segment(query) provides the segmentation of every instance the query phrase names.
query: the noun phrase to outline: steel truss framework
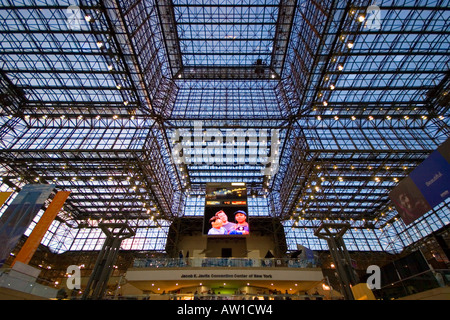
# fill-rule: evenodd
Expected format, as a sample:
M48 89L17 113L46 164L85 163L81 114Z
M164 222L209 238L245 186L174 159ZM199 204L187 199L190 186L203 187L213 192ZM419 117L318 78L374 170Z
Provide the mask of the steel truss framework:
M100 221L126 222L137 229L135 238L124 241L124 248L163 250L170 222L182 216L201 216L205 182L241 180L248 183L250 194L250 215L284 220L288 250L296 250L296 244L305 244L314 249L323 249L327 246L312 234L322 221L347 221L353 226L346 235L349 250L380 250L397 251L449 223L449 205L444 203L407 228L402 224L388 198L389 191L450 136L448 127L450 78L448 59L450 39L449 1L403 0L382 1L380 27L368 29L370 1L247 0L186 1L122 0L83 0L75 7L68 1L0 0L0 146L2 189L19 190L25 183L56 183L58 190L72 190L71 197L44 240L54 251L100 249L102 236L97 227ZM179 163L172 155L179 144L194 151L188 163ZM278 164L276 172L265 171L265 159L276 151ZM211 146L221 149L213 156L204 157ZM242 154L244 163L225 161ZM187 139L179 139L180 130L191 133ZM201 123L202 134L196 135L195 126ZM234 144L225 138L231 135L235 140Z

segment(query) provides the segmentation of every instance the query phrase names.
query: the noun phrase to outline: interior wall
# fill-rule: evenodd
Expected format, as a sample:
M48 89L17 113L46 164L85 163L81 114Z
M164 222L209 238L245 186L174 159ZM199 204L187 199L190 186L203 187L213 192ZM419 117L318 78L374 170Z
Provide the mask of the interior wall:
M222 249L231 249L231 256L238 258L264 258L266 254L269 250L273 252L275 248L275 245L271 236L250 235L246 237L234 238L213 238L205 236L200 233L189 235L185 235L180 239L178 248L182 251L185 258L189 251L189 258L214 257L222 257Z

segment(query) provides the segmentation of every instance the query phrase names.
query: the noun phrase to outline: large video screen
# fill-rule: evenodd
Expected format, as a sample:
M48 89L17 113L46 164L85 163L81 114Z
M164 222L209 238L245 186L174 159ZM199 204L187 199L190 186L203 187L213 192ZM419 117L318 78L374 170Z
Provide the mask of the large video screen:
M247 189L245 183L235 182L237 183L207 183L206 187L205 208L203 228L203 234L210 236L241 236L250 234L250 229L248 220Z

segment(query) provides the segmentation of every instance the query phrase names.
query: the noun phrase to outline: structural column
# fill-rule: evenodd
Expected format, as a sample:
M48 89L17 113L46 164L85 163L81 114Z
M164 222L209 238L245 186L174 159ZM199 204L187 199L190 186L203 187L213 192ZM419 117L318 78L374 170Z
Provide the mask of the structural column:
M351 226L347 223L322 223L314 234L318 237L327 240L330 252L337 271L338 279L342 289L344 297L348 300L353 300L354 298L353 293L351 288L359 282L358 276L357 275L351 264L351 260L342 237Z
M113 270L116 259L119 252L122 241L127 238L134 236L135 232L125 223L109 223L105 224L99 224L99 226L106 235L106 238L103 246L100 252L93 270L83 294L82 298L95 300L102 299L105 295L109 279Z

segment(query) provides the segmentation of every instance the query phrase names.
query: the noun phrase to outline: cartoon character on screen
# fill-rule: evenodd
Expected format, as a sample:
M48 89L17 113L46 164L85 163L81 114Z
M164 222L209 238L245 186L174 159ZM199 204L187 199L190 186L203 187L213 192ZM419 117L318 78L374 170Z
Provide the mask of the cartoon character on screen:
M210 230L208 231L208 235L222 235L227 234L227 232L225 228L223 228L223 222L219 217L215 216L214 216L208 221L210 222L212 226Z
M235 212L235 217L236 223L233 227L229 232L230 235L242 235L249 234L249 226L247 222L246 223L247 216L246 212L241 210L239 210Z

